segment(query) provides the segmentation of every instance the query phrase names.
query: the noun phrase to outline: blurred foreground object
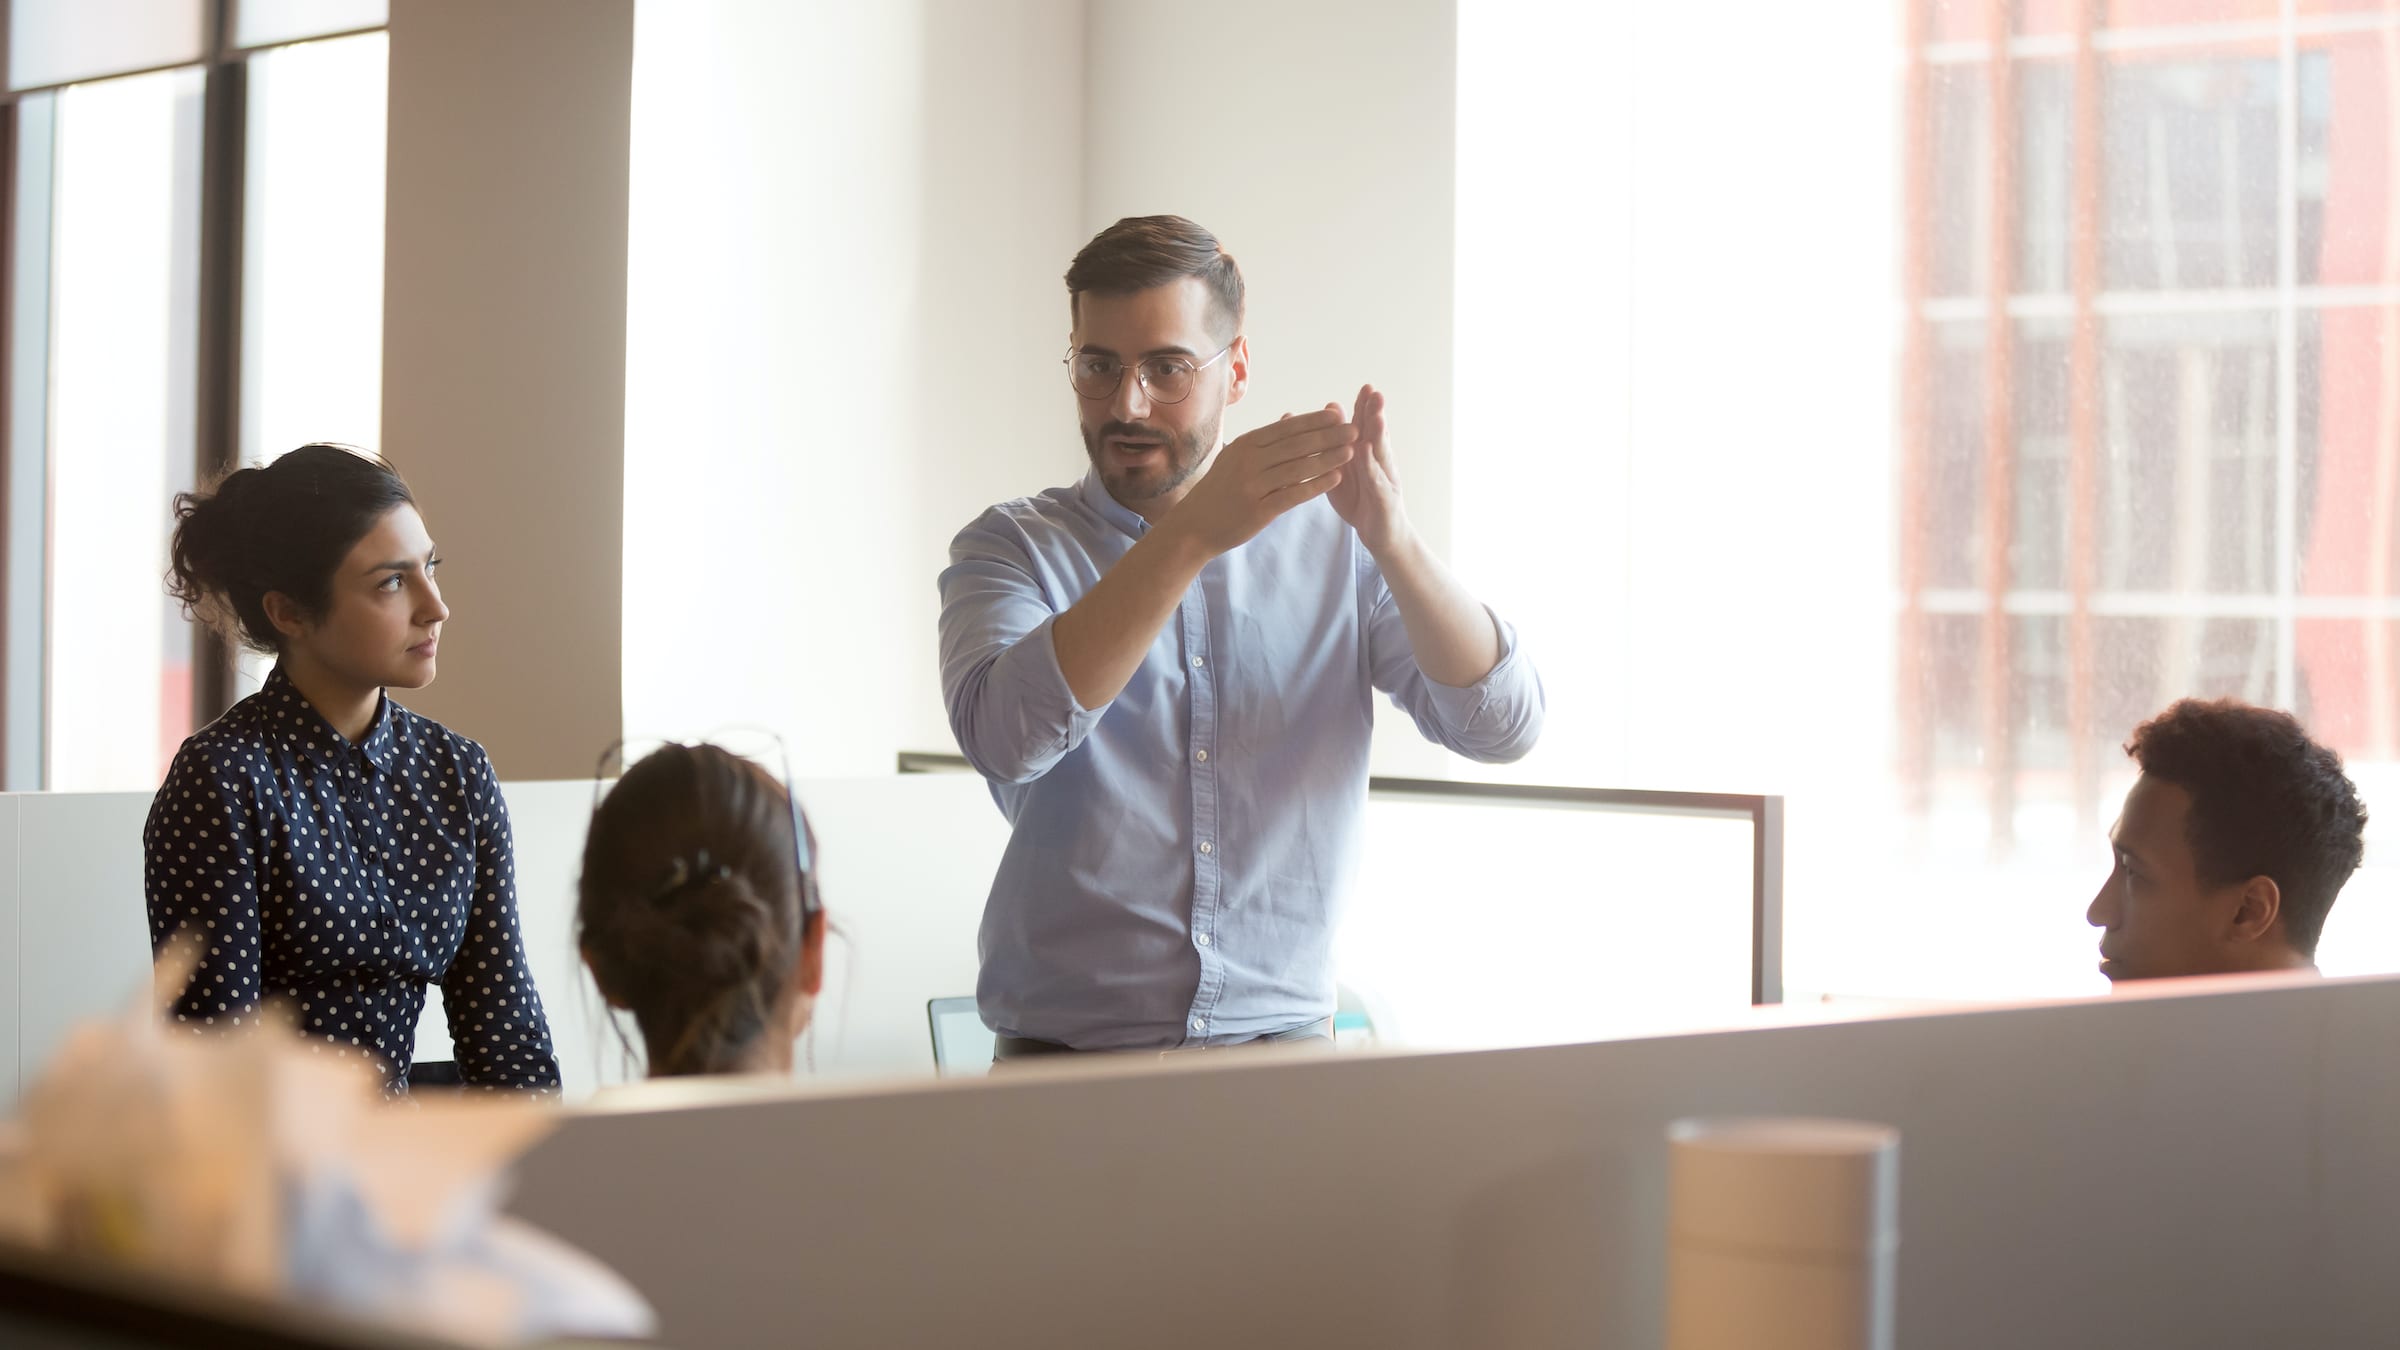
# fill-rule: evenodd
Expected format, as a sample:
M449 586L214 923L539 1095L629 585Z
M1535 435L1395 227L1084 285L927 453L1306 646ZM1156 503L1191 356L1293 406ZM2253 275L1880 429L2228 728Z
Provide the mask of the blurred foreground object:
M159 1011L187 981L190 962L172 953L157 964L150 1003L119 1021L79 1026L27 1094L20 1120L0 1125L0 1239L95 1268L109 1267L264 1300L294 1302L483 1346L570 1335L645 1337L656 1329L653 1311L621 1278L587 1255L499 1212L509 1163L555 1126L556 1106L526 1097L438 1094L386 1103L376 1071L362 1059L327 1056L270 1010L252 1026L194 1037L164 1027Z
M1765 1118L1675 1121L1670 1127L1670 1239L1667 1304L1667 1350L1890 1350L1893 1344L1899 1133L1887 1125L1832 1119Z

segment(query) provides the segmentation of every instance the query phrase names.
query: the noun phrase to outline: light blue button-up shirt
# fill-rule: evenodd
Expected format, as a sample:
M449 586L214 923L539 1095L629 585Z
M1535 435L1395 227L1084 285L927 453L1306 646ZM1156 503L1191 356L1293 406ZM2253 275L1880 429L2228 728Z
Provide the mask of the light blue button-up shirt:
M1081 599L1149 527L1088 473L1080 484L994 506L956 536L940 585L942 682L952 730L1013 828L981 921L979 1009L994 1031L1094 1050L1234 1044L1324 1018L1334 1010L1330 941L1352 874L1365 803L1374 690L1384 690L1428 738L1479 762L1513 761L1534 745L1546 706L1538 676L1503 622L1499 664L1471 688L1438 686L1421 673L1396 604L1370 553L1321 497L1283 515L1247 544L1207 563L1121 693L1103 708L1082 708L1062 673L1051 636L1055 617Z

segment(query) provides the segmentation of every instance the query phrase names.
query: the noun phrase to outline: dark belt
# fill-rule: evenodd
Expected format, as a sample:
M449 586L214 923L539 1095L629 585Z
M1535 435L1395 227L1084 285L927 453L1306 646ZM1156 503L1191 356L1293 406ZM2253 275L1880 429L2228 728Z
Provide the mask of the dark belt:
M996 1035L994 1054L995 1062L1064 1054L1113 1053L1170 1053L1137 1047L1113 1050L1085 1051L1059 1043L1030 1038ZM1176 1049L1205 1050L1244 1049L1270 1044L1333 1038L1334 1026L1333 1018L1327 1017L1282 1031L1269 1033L1247 1041L1218 1046L1181 1047Z

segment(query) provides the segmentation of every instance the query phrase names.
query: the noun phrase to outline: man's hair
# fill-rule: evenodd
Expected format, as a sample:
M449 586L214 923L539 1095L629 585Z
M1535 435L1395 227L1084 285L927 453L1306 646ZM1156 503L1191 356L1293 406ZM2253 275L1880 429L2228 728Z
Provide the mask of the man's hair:
M1199 278L1209 290L1217 338L1228 343L1239 333L1244 315L1245 288L1238 265L1210 232L1186 218L1170 215L1124 218L1100 232L1077 253L1064 277L1070 297L1071 318L1079 320L1079 299L1084 293L1129 294L1170 284L1187 277Z
M2262 874L2278 883L2282 915L2290 942L2302 955L2312 957L2336 894L2361 863L2367 813L2336 752L2313 741L2292 715L2231 700L2206 702L2187 698L2140 726L2124 748L2146 775L2181 786L2192 798L2185 829L2200 881L2211 886L2231 885Z

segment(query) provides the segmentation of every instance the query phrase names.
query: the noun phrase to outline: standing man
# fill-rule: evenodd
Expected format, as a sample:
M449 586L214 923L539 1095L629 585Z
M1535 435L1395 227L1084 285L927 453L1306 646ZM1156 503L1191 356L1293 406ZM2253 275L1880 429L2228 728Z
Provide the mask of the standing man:
M953 732L1014 828L981 922L979 1004L1004 1059L1063 1050L1164 1049L1329 1036L1334 997L1329 942L1353 866L1365 798L1374 690L1386 692L1430 739L1479 762L1511 762L1532 748L1545 711L1542 687L1509 628L1464 591L1405 516L1378 390L1362 388L1347 421L1338 405L1279 419L1221 445L1224 411L1244 395L1248 373L1242 276L1212 234L1180 216L1123 219L1088 242L1066 273L1073 329L1066 363L1091 469L1078 484L993 506L956 537L941 581L943 690Z

